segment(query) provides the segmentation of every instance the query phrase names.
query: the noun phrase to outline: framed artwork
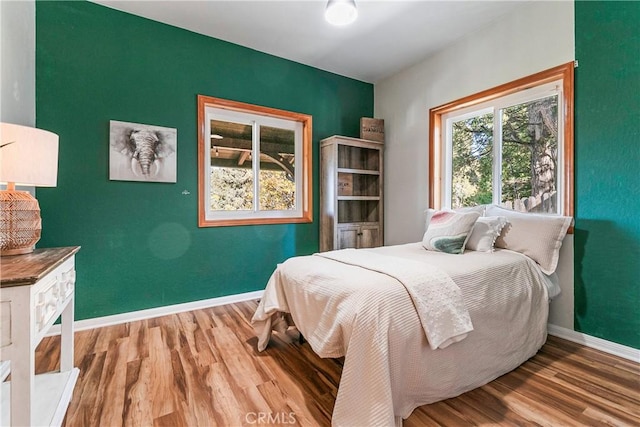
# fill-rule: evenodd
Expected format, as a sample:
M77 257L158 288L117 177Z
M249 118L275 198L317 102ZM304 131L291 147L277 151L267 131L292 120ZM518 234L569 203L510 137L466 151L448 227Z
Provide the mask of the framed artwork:
M177 183L177 129L150 125L116 121L110 121L109 180Z

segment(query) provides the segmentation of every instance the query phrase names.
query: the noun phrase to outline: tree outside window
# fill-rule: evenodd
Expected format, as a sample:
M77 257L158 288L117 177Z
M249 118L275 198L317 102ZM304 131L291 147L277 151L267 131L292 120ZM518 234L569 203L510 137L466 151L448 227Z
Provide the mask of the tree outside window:
M573 215L572 175L573 171L573 62L462 99L431 110L430 161L430 202L432 207L458 208L493 203L522 212Z

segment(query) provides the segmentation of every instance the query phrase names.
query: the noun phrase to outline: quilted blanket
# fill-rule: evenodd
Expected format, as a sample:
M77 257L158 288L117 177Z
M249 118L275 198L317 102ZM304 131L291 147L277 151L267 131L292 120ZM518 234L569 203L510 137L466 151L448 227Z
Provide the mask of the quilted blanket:
M454 396L482 385L515 368L537 352L546 339L546 325L548 313L548 296L545 277L534 262L524 255L504 250L491 253L469 252L459 256L425 251L419 243L359 251L377 258L385 256L392 258L385 263L399 263L398 258L431 266L436 265L452 279L459 289L473 326L466 338L445 348L432 349L411 295L400 281L388 274L322 256L294 257L279 265L269 280L252 322L259 339L259 351L267 347L272 329L289 317L320 357L345 357L343 369L332 417L332 426L382 426L401 425L416 407Z
M346 249L315 254L332 260L378 272L394 278L404 286L412 300L431 349L444 348L453 343L464 339L473 327L459 288L446 273L434 265L393 256L384 255L369 251L364 251L353 249Z

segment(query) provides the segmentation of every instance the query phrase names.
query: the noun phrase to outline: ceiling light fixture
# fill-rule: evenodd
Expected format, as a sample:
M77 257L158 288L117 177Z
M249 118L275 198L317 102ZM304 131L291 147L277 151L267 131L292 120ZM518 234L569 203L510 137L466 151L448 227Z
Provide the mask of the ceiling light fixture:
M329 0L326 7L325 16L326 21L335 26L344 26L353 23L357 18L358 14L355 2L355 0Z

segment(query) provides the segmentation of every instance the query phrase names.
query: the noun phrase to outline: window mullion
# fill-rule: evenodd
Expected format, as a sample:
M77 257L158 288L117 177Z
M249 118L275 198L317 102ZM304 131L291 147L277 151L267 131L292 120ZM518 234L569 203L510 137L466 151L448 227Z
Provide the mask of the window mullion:
M260 210L259 189L259 174L260 152L260 131L258 123L254 120L252 123L252 160L253 182L254 182L253 189L253 202L254 212L258 212Z
M557 88L558 133L557 144L557 160L556 169L562 171L556 174L557 208L557 213L560 215L568 215L565 211L566 207L564 202L566 188L564 180L565 180L564 169L566 167L564 161L566 153L565 152L565 133L564 129L565 123L565 112L564 93L560 84Z
M297 125L295 130L296 138L295 136L294 153L294 165L295 169L294 178L296 183L302 183L302 187L306 185L303 181L302 168L300 167L303 163L302 154L303 154L302 139L302 126ZM295 206L297 211L301 211L303 208L303 199L301 191L296 190L295 195Z
M442 206L440 207L452 208L452 193L451 189L453 178L452 179L453 170L452 172L453 166L452 164L453 160L453 144L452 140L453 136L452 128L453 124L453 120L445 120L444 139L444 146L442 152L445 154L443 168L444 172L443 177L443 186L440 190L442 196Z
M501 205L502 177L502 109L494 110L493 139L493 181L492 196L493 204Z
M212 144L211 143L211 116L207 112L204 122L204 136L205 146L201 149L205 154L200 161L199 167L202 167L205 172L203 181L204 191L204 199L208 208L207 211L211 206L211 196L212 192L211 179L213 173L213 169L211 159Z

